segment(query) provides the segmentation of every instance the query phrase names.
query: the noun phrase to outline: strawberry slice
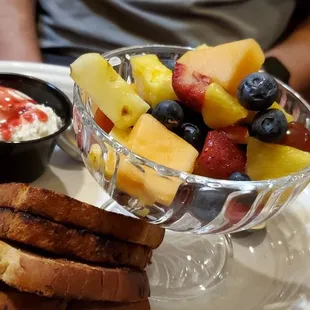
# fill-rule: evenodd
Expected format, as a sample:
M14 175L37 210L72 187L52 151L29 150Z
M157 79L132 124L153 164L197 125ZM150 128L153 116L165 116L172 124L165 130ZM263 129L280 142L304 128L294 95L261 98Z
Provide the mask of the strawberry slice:
M177 62L174 69L172 79L172 85L175 92L180 101L197 112L201 112L204 101L204 94L207 88L212 82L211 78L195 71L193 71L185 65L181 63Z
M249 135L249 131L247 127L239 125L235 125L237 126L230 126L223 128L220 129L220 131L226 134L231 141L237 144L246 144L248 143Z
M94 119L97 124L107 133L109 133L112 129L114 126L113 122L98 108L96 112L95 111Z
M246 163L246 155L237 145L233 143L225 133L217 131L210 131L208 134L202 151L196 162L195 173L201 175L214 178L222 179L226 179L234 172L244 172Z

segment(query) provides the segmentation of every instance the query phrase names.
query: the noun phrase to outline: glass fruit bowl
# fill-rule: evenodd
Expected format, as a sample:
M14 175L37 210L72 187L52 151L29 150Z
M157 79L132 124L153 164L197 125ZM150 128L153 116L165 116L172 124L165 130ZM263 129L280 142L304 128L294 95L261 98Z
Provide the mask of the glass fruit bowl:
M198 291L203 292L220 273L231 250L228 234L253 228L264 222L291 203L308 184L310 180L310 166L299 172L282 178L263 181L242 182L214 179L195 175L171 169L134 154L99 127L94 120L94 114L98 106L75 84L73 103L73 121L78 143L84 163L95 179L111 198L103 207L109 209L110 204L116 202L131 214L175 232L183 232L182 237L176 238L181 241L176 246L175 239L169 239L173 248L171 261L179 260L180 262L170 269L162 262L155 261L154 265L172 273L165 276L165 286L152 290L153 294L165 295L167 299L193 297ZM130 57L134 55L147 54L156 54L162 62L168 66L173 66L177 59L190 49L186 47L155 45L124 48L108 52L103 55L128 84L134 82L131 72ZM310 107L299 95L286 85L278 81L281 95L280 104L287 112L293 115L294 120L310 127ZM201 244L192 251L190 246L194 239L192 234L183 233L208 234L199 240ZM185 277L192 272L198 276L194 277ZM181 279L180 285L175 283L176 278ZM197 271L197 264L201 267L201 271ZM159 260L166 255L160 255ZM180 247L185 247L184 252Z
M251 228L265 221L289 204L303 190L310 180L310 167L292 175L282 178L257 182L240 182L214 179L195 175L167 168L137 155L119 143L101 129L95 122L93 118L96 106L76 84L74 90L74 127L78 137L78 143L86 166L99 184L110 196L114 200L132 214L174 231L191 232L200 234L229 233ZM156 54L162 62L171 65L190 48L157 45L126 48L115 50L104 54L116 71L129 83L134 83L130 66L130 56L146 53ZM310 109L307 103L289 87L278 81L281 93L281 104L287 112L291 113L297 122L310 126Z

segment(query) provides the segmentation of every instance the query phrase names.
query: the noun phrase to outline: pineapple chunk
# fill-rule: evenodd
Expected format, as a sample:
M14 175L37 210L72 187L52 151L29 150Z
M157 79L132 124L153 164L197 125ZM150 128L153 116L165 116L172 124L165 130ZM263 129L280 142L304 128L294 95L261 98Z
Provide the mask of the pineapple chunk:
M128 145L131 150L139 155L144 157L157 163L173 169L189 172L193 171L195 161L199 154L196 149L184 140L169 130L152 116L148 114L144 114L139 119L129 135Z
M137 85L135 83L131 83L130 85L131 87L135 92L136 94L137 92Z
M100 54L94 53L89 53L81 56L71 64L71 77L90 97L98 106L109 119L113 122L115 126L121 129L125 129L134 125L140 116L148 111L149 105L137 95L130 85L126 83L107 61Z
M156 55L150 54L149 55L135 56L131 57L130 63L131 61L132 72L137 88L137 92L141 98L142 98L147 102L154 108L158 103L164 100L176 100L177 98L172 87L172 71L162 64Z
M115 126L114 126L110 132L110 134L115 140L124 145L126 145L128 140L128 137L131 131L131 128L127 129L120 129Z
M293 116L285 111L277 102L274 102L270 107L269 109L278 109L283 112L286 118L288 123L294 121ZM254 118L257 113L256 111L248 111L248 115L243 121L246 123L252 123Z
M263 180L283 177L293 173L295 173L307 167L310 163L310 153L302 151L292 147L262 142L250 136L247 149L247 162L246 171L252 180Z
M101 148L99 144L93 144L90 149L89 154L88 152L87 162L89 166L93 169L98 171L102 171L103 166L102 165L102 158L103 154Z
M135 215L139 216L140 217L144 217L148 216L148 215L150 212L150 210L146 208L142 208L141 210L135 211Z
M205 93L204 102L202 110L202 114L205 122L207 126L211 128L216 129L225 127L233 125L238 122L238 121L247 117L248 111L239 103L237 99L226 92L223 87L216 83L211 83L207 88Z
M271 105L270 109L277 109L281 110L284 114L286 118L288 123L294 121L293 116L285 111L277 102L275 102Z

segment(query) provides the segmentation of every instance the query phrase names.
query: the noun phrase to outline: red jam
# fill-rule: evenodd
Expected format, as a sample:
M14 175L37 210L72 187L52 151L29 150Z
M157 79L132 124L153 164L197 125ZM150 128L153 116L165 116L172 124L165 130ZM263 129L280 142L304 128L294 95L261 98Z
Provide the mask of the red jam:
M38 104L37 102L29 98L24 98L18 93L13 89L0 86L0 133L2 136L4 141L10 141L12 134L12 130L20 125L25 122L32 123L36 120L43 122L47 122L48 118L47 114L34 106L32 104Z

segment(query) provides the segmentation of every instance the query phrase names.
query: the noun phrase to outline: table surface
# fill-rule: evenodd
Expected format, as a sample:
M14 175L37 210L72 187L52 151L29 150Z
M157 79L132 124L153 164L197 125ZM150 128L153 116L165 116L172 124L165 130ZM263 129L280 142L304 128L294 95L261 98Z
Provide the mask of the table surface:
M206 295L187 302L178 303L178 309L188 309L194 307L198 309L206 309L206 303L214 309L271 309L310 309L310 262L310 214L308 208L310 193L310 186L302 194L298 201L268 223L267 229L253 234L241 233L233 235L234 257L228 260L223 274L224 278L220 283L211 288ZM107 194L102 190L92 177L83 164L74 160L56 146L48 169L42 177L33 183L33 185L50 189L70 196L82 201L98 206L102 205L108 198ZM152 301L153 309L169 309L176 306L176 301L170 304L156 301ZM167 246L157 251L167 250ZM171 254L165 252L166 257ZM200 236L191 236L196 239Z
M210 309L233 310L310 310L310 213L309 209L310 195L310 187L307 187L296 202L275 218L268 222L267 229L252 234L242 233L234 234L232 238L234 250L234 256L229 259L222 274L223 279L209 289L198 298L180 302L159 302L151 299L152 310L173 309L186 310L190 309L201 310ZM102 205L108 198L107 194L97 184L81 162L75 161L58 148L56 148L47 170L44 175L32 184L37 186L47 188L70 196L82 201L98 206ZM35 63L9 62L0 61L0 72L14 72L34 76L49 82L60 88L72 99L73 82L69 77L69 68ZM171 261L174 259L173 249L177 244L168 232L163 244L155 253ZM207 237L190 235L189 237L199 241L192 252L200 251L199 245L202 240ZM182 241L183 236L176 238ZM149 279L152 285L153 279Z

